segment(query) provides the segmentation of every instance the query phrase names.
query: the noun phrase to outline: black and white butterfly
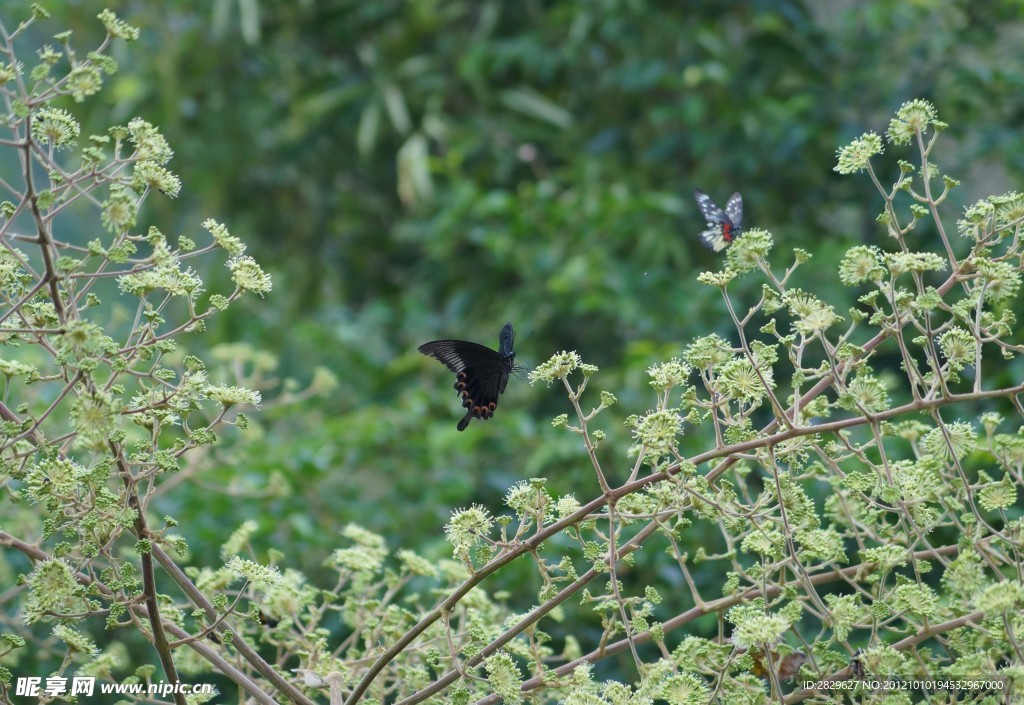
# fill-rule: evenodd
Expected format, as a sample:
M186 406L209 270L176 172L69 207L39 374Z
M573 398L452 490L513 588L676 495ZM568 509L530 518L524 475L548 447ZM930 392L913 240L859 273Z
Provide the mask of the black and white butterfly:
M441 340L429 342L419 346L418 350L423 354L437 359L456 375L455 389L461 395L463 407L467 408L467 413L457 424L458 431L465 431L473 417L486 420L493 416L499 397L505 390L510 375L521 369L514 364L515 356L513 345L515 337L512 324L507 322L499 334L499 350L495 351L477 343L458 340Z
M707 223L707 229L701 232L699 236L702 244L716 252L722 251L737 237L742 233L743 208L741 195L737 192L732 194L727 203L724 212L706 193L694 188L694 196Z

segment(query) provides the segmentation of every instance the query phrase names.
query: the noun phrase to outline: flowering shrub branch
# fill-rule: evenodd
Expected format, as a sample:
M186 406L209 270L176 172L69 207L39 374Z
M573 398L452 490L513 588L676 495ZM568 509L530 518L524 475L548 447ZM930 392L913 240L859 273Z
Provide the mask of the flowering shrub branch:
M273 702L257 683L183 629L181 613L160 594L153 557L199 605L199 591L168 557L161 544L183 553L187 545L168 531L176 522L169 516L155 529L146 510L165 478L197 472L190 462L196 451L215 442L221 428L247 426L244 414L227 415L234 406L261 404L258 390L212 383L200 358L179 354L181 334L202 331L205 321L247 293L268 294L272 282L224 226L208 219L209 244L201 247L184 235L174 244L154 227L139 235L135 221L146 200L155 192L174 198L181 184L166 166L174 153L156 128L139 118L92 136L80 147L81 127L71 111L54 106L68 97L80 103L101 90L105 76L118 68L106 51L112 41L137 39L138 31L107 11L98 16L108 36L83 59L71 48L70 33L57 34L61 49L48 46L37 53L41 61L27 72L18 57L27 28L46 19L45 9L33 6L32 15L12 32L0 22L0 87L5 109L1 122L12 133L0 145L20 166L21 183L0 182L5 199L0 205L0 373L3 378L0 478L10 505L0 543L32 560L21 618L26 625L53 624L52 635L68 648L58 675L77 665L77 673L109 678L114 657L100 652L74 625L95 616L105 616L107 629L135 629L150 641L167 682L182 680L180 647L186 644L213 663L258 701ZM225 250L235 290L203 299L203 281L185 262L212 255ZM280 676L239 635L232 645L258 671L296 702L312 702ZM111 300L134 307L129 326L120 324ZM236 611L237 603L221 605L212 615L218 624ZM4 635L5 652L27 646L24 637ZM61 537L50 553L37 548L39 540ZM6 694L12 673L0 668L0 691ZM17 528L37 538L29 542L11 532ZM136 552L138 563L124 559L125 549ZM152 666L138 670L139 677L150 677ZM51 648L42 638L37 645L43 653ZM175 702L185 703L185 695L173 693Z

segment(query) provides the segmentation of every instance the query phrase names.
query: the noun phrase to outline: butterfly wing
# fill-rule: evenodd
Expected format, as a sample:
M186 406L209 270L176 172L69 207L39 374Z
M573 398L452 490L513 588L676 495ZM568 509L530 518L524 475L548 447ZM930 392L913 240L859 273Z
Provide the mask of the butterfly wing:
M709 226L722 224L729 220L726 214L708 195L698 189L694 189L694 195L702 214L707 222Z
M728 201L725 208L725 213L728 219L731 222L733 231L738 231L741 229L743 217L743 209L742 198L739 192L734 192Z
M467 341L451 340L439 340L420 345L419 351L438 360L456 375L455 389L461 396L463 405L467 410L466 416L457 425L459 431L464 431L472 418L489 419L495 411L499 396L505 391L514 361L514 355L505 356L484 346Z
M435 358L443 364L452 372L458 374L466 369L466 360L460 351L472 350L474 348L478 348L482 351L494 353L484 346L467 341L451 340L438 340L419 345L418 350L423 354Z
M494 414L500 394L504 393L511 371L511 363L489 350L495 357L486 361L479 361L469 366L461 373L457 374L454 388L462 395L462 404L467 410L466 415L457 425L459 431L465 430L472 418L488 419Z
M706 247L716 252L720 252L728 246L732 239L730 231L727 224L723 224L702 231L699 235L701 243Z

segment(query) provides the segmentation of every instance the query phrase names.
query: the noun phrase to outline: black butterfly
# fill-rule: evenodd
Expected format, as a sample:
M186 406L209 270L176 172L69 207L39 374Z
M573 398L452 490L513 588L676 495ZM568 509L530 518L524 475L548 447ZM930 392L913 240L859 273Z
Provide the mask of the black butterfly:
M499 397L505 390L510 374L520 369L514 364L515 356L513 349L514 333L512 323L506 323L499 334L499 350L495 351L477 343L458 340L441 340L429 342L418 347L419 351L438 360L456 375L455 390L461 394L463 405L468 411L457 425L459 431L465 430L473 417L488 420L495 411Z
M734 239L742 233L742 224L743 210L741 194L737 192L732 194L727 203L724 211L707 195L698 189L694 189L694 195L703 215L707 222L708 229L701 232L699 236L702 243L707 247L717 252L724 250Z

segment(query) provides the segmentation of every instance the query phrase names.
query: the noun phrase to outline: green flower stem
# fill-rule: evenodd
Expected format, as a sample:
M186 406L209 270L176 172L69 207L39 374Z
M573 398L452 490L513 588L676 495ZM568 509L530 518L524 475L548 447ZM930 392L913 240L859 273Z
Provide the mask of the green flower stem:
M796 417L795 412L793 420L789 419L783 405L776 397L764 375L747 342L743 327L723 286L721 290L722 295L740 339L740 343L744 354L758 378L771 405L776 418L781 420L791 430Z
M632 635L633 626L626 613L625 602L621 594L617 573L616 566L622 555L616 548L616 506L614 502L609 502L608 507L609 534L608 539L608 556L606 560L609 572L609 579L613 596L619 609L622 625L636 669L638 674L643 672L643 664L638 654ZM650 526L657 526L653 521Z
M928 160L936 135L932 139L926 148L923 141L923 136L920 129L915 129L915 135L922 158L922 180L926 201L947 254L951 266L954 270L959 266L941 219L938 212L938 206L944 198L944 194L938 201L932 197L930 181L930 164Z
M574 390L569 382L567 373L559 376L568 394L580 424L579 433L583 439L588 455L602 491L607 494L611 491L596 455L596 449L589 435L587 424L589 417L582 410L579 400L587 383L586 378L579 389Z
M33 445L39 445L34 441L37 437L36 433L45 419L49 417L65 398L76 386L83 376L82 371L79 371L62 389L51 404L36 419L32 426L18 435L8 438L1 448L7 448L22 440L28 439L32 439ZM10 414L12 419L17 417L4 406L4 410Z

